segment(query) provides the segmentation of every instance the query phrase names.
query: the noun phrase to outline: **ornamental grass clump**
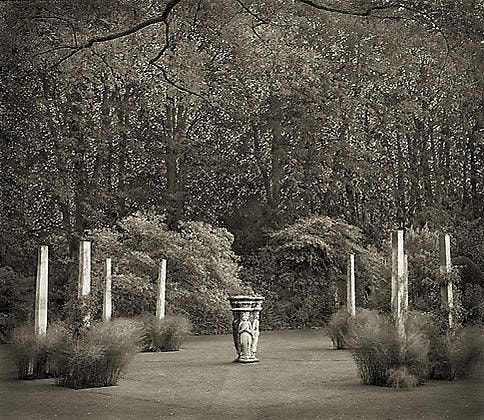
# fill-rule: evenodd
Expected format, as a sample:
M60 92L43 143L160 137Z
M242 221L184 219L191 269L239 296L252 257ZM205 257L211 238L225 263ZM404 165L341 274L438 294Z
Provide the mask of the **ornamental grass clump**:
M410 389L415 387L420 384L417 377L410 372L406 366L403 366L396 369L391 369L389 372L388 381L388 385L394 388L399 389Z
M346 348L346 342L345 338L348 334L348 324L350 317L345 307L344 309L339 310L332 315L328 324L327 331L329 336L332 341L334 349L340 350Z
M57 372L56 385L77 389L116 385L120 377L134 356L139 350L139 343L141 339L138 325L134 322L124 319L120 319L94 325L82 333L69 351L57 355Z
M69 329L61 322L57 322L48 326L46 333L41 335L35 334L33 326L29 325L22 325L13 330L11 337L13 345L13 357L16 363L18 379L41 379L55 376L55 368L52 363L54 353L59 352L66 348L69 344L71 333Z
M482 367L483 358L484 342L483 329L477 326L469 326L451 335L449 342L451 343L449 350L452 369L451 379L463 379L471 376L479 372Z
M428 373L428 357L429 343L424 334L409 328L405 339L399 337L393 321L389 316L380 314L375 311L364 310L357 314L355 318L351 319L349 325L349 330L346 341L356 363L363 384L401 388L413 387L424 383Z
M407 322L407 328L421 333L429 340L428 367L428 379L445 380L463 379L473 375L482 367L484 344L483 328L476 326L471 326L463 327L457 323L451 330L448 326L447 315L439 312L432 314L415 312L411 312L408 317Z
M143 338L143 351L175 351L179 350L181 346L191 331L192 326L187 317L179 315L171 315L160 320L153 316L146 316L142 318Z
M471 327L457 328L438 335L432 336L431 341L432 350L431 353L431 368L429 376L431 379L444 380L464 379L473 375L478 372L482 367L484 343L483 333L481 328L476 326L469 326Z
M390 370L398 368L398 348L396 344L396 333L395 328L391 328L388 324L387 320L381 315L374 311L363 311L352 319L346 341L350 349L357 366L363 384L383 386L388 386L388 381Z

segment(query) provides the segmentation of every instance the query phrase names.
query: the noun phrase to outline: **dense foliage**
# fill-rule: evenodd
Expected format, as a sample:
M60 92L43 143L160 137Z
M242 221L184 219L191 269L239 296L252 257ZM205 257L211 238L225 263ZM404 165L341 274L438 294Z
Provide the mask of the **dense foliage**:
M19 325L28 318L31 313L32 309L35 290L32 279L26 278L15 272L12 268L8 267L0 267L0 342L6 340L9 333L12 329Z
M169 259L169 306L190 317L198 331L224 331L227 327L225 296L238 281L228 231L210 232L213 226L222 226L235 236L234 248L247 272L246 279L267 296L271 326L310 325L326 321L340 299L347 252L355 252L361 281L357 302L383 310L388 304L388 276L381 268L380 250L390 229L401 227L451 232L454 255L468 258L480 274L484 271L483 190L483 142L482 1L446 0L383 2L378 1L328 2L245 0L236 2L167 0L1 2L0 67L0 300L0 337L31 313L37 246L43 243L50 245L50 319L73 308L69 300L75 293L78 244L82 237L93 239L97 269L93 286L94 302L99 299L102 257L115 259L114 297L116 315L133 315L152 308L157 265L161 256ZM427 265L430 241L422 241L423 257L413 250L410 256L412 303L420 309L436 303L434 264ZM462 282L463 297L471 322L482 320L482 284ZM147 220L133 215L140 211L154 215L154 230Z
M439 232L433 231L426 227L419 229L408 229L405 236L405 251L408 257L409 304L412 309L425 312L439 311L441 304L440 286L450 280L453 286L455 307L453 315L457 322L467 325L484 322L483 304L481 300L483 288L479 281L481 274L478 268L470 259L459 257L453 259L453 268L449 273L443 274L440 269L439 252ZM472 273L471 268L476 270Z
M145 313L155 313L156 296L159 264L163 258L167 260L166 306L169 312L187 315L194 326L194 332L226 332L230 326L229 295L250 291L250 287L244 286L239 278L238 258L231 249L233 237L228 231L222 228L217 228L202 222L188 222L180 225L178 231L170 230L162 217L155 214L147 215L140 214L121 220L114 229L104 229L92 232L93 245L96 257L93 282L98 291L102 290L103 278L103 263L105 257L111 257L115 268L112 282L113 312L115 316L131 316ZM101 308L101 294L95 307Z
M356 293L358 305L385 308L389 306L389 272L385 267L384 260L375 248L365 244L361 230L340 220L324 217L314 217L300 220L285 228L276 231L272 234L268 244L248 259L245 274L246 279L250 280L255 290L266 297L267 324L272 327L305 327L325 324L338 306L346 303L346 283L348 257L351 253L355 253L355 271L358 279Z

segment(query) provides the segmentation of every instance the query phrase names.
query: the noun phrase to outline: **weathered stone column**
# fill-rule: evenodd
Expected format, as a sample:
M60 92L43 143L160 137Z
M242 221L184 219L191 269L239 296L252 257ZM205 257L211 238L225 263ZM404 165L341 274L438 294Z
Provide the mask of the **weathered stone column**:
M78 300L88 296L90 292L91 278L91 243L88 241L81 241L79 248L79 268L78 291ZM90 315L88 312L88 308L83 307L83 312L85 312L83 317L83 321L86 326L89 326L90 322ZM81 305L85 305L85 303L81 302Z
M105 279L104 297L103 302L103 320L108 321L111 319L112 313L111 285L112 283L112 269L111 258L106 258Z
M47 317L48 295L48 247L44 245L40 247L38 257L36 283L35 308L35 319L34 330L36 335L45 335L47 327Z
M164 258L159 266L158 283L158 293L156 305L156 318L159 320L165 318L165 301L166 279L166 270L167 262Z
M251 363L260 361L256 358L259 336L259 322L260 312L262 308L262 303L265 299L261 296L255 296L237 295L229 298L233 315L233 336L237 357L234 361L241 363Z
M78 298L88 295L90 293L91 273L91 243L88 241L81 241L79 249L79 270L78 293Z
M450 241L450 236L447 234L442 234L439 239L440 257L440 272L443 274L447 274L451 272L451 264ZM449 280L446 284L441 284L441 295L442 305L444 309L448 312L448 319L449 327L452 328L453 326L453 316L452 312L454 304L453 301L453 289L452 282Z
M347 311L349 315L354 317L356 314L356 308L355 287L355 283L354 260L354 254L350 254L348 262L347 277Z
M408 309L409 296L408 295L408 255L404 253L404 270L403 299L403 304L404 312L407 313Z
M404 325L407 309L406 304L407 300L405 296L408 286L406 274L404 247L404 230L393 231L391 236L392 248L392 288L391 303L392 313L395 320L398 333L401 338L405 338L405 325Z

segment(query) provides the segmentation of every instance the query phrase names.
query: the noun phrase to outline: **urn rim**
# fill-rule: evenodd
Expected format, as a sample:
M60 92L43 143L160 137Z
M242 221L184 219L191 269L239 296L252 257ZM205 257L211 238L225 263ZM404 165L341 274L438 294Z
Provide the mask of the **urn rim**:
M262 296L258 295L232 295L234 296L230 296L227 298L231 301L241 301L245 300L256 301L262 301L266 299Z

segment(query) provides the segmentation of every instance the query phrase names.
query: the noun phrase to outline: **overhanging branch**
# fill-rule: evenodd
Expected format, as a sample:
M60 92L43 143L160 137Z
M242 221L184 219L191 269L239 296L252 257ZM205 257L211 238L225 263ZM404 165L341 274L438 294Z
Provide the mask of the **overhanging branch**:
M101 36L94 37L88 40L79 47L84 48L90 48L93 44L98 43L106 42L118 39L133 34L150 26L162 23L166 23L171 13L175 6L176 6L184 0L170 0L166 5L161 15L148 19L133 26L125 30Z
M205 97L199 93L192 90L186 87L171 79L168 74L165 68L161 65L154 61L150 61L150 64L157 68L161 73L164 79L167 83L175 88L180 91L199 98L213 109L213 104Z
M409 9L407 5L397 2L389 2L385 4L375 5L368 5L364 8L355 10L356 9L345 9L334 7L316 2L312 0L297 0L299 2L320 10L328 12L352 16L357 16L364 17L371 16L377 11L383 11L391 9L396 9L400 8Z
M83 43L78 43L77 37L74 32L75 41L74 45L70 47L64 46L61 48L68 48L72 50L49 68L52 68L57 66L82 50L91 48L95 44L107 42L122 38L136 33L148 27L162 23L165 25L165 29L166 37L165 44L154 58L150 60L150 65L159 60L168 48L168 19L174 8L184 0L169 0L166 4L161 14L152 18L143 21L124 30L103 35L94 36L88 39ZM321 11L351 16L362 17L373 17L383 19L403 18L398 16L383 15L376 13L381 11L402 10L406 10L416 15L423 17L426 22L436 30L443 34L431 17L422 9L403 1L388 1L381 4L366 5L364 8L357 9L336 7L312 0L295 0L300 3ZM263 23L267 23L267 21L259 16L254 12L241 0L235 1L249 14L257 20ZM58 17L46 16L36 16L37 19L52 19ZM447 50L448 50L447 40L445 38Z
M109 34L91 37L83 43L72 46L71 52L63 57L51 66L50 66L48 70L58 66L69 58L83 50L91 48L95 44L107 42L122 38L136 33L148 27L158 24L163 23L167 26L168 19L171 13L176 6L184 0L170 0L166 5L161 15L145 20L127 29Z
M241 0L236 0L237 3L249 14L254 18L264 24L268 24L269 23L266 19L262 18L259 16L254 12Z
M407 11L415 16L419 16L423 21L427 25L433 30L439 33L444 42L445 48L445 56L442 63L440 73L442 72L448 60L450 48L448 39L440 26L434 20L429 12L423 7L418 7L403 1L388 1L382 4L366 5L366 7L359 9L344 9L330 6L311 0L296 0L300 3L304 4L322 11L339 14L358 17L372 17L385 20L419 20L417 19L410 19L407 17L396 15L379 14L378 12L391 11Z
M35 16L36 19L57 19L66 21L73 31L73 37L74 45L70 46L65 45L59 46L38 54L40 55L56 51L69 50L65 55L61 57L47 69L47 71L57 67L62 63L83 50L90 49L96 44L105 43L129 36L153 25L164 24L165 28L165 40L164 44L153 58L149 60L149 64L158 68L166 81L176 88L206 100L203 96L187 89L170 79L165 69L159 62L169 48L169 18L175 7L185 0L168 0L160 14L156 16L138 23L124 30L96 36L89 38L83 43L79 43L71 21L53 16ZM419 6L403 0L398 1L384 0L378 4L372 4L359 7L338 7L326 4L319 0L293 0L312 8L324 12L359 17L370 17L380 19L402 19L413 20L403 12L411 13L415 20L422 20L424 24L441 35L445 43L446 52L442 68L445 66L449 53L449 43L444 33L430 12L423 6ZM268 23L265 19L259 16L241 0L235 0L240 7L257 21L263 23ZM255 30L255 24L252 28L256 36L261 37Z

